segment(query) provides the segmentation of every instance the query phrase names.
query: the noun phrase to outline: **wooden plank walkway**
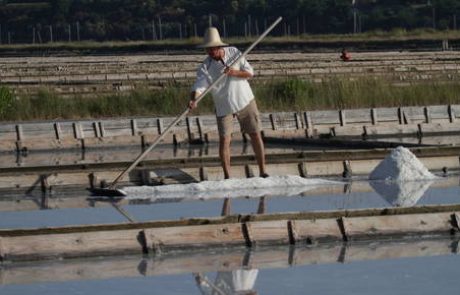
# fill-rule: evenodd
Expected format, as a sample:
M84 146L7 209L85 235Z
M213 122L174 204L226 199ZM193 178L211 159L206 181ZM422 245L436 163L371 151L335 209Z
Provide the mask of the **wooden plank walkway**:
M270 245L279 244L291 245L300 244L322 244L361 240L392 239L396 237L451 236L459 232L460 205L418 207L331 211L319 212L302 212L237 216L230 215L218 218L211 218L120 224L13 230L0 230L0 261L32 260L81 257L135 253L149 253L154 255L180 249L205 249L214 247Z
M325 138L370 140L384 138L398 138L405 137L414 138L421 142L424 137L433 136L447 136L460 134L460 105L435 105L420 107L382 108L339 110L293 112L261 113L261 120L263 131L268 135L286 137L286 132L292 131L291 136L307 138ZM101 149L109 147L137 146L144 148L158 136L176 118L172 117L158 118L143 118L119 118L99 120L23 122L5 123L0 125L0 153L4 153L72 149L76 150ZM173 131L165 136L163 143L168 144L203 144L217 141L217 129L214 115L191 116L179 123ZM242 138L241 134L237 132L233 135ZM234 130L239 130L236 120Z

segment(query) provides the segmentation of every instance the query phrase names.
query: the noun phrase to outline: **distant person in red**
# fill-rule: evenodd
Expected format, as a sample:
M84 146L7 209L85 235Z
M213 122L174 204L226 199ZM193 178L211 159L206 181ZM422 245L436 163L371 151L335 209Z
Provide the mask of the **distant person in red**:
M340 58L344 61L350 61L351 59L351 55L347 50L346 48L343 48L341 54Z

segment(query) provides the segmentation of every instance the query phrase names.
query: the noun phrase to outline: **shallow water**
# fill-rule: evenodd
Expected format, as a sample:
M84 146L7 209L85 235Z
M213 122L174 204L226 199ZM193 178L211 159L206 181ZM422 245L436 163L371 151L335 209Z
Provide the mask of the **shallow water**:
M234 294L235 289L243 288L255 290L260 294L413 294L457 293L460 284L457 278L460 274L458 250L458 241L449 239L396 242L383 242L368 244L338 244L309 248L304 246L259 248L250 251L243 249L222 249L218 251L178 253L153 258L137 256L98 258L46 262L14 263L10 265L0 266L0 294L96 294L184 294ZM197 283L197 278L201 279L202 284Z
M411 189L395 189L384 184L370 183L366 181L357 181L317 187L312 190L306 187L305 192L295 195L284 196L268 194L264 197L246 197L232 198L229 207L231 214L251 214L259 212L270 213L308 211L321 211L350 209L383 208L399 206L417 206L447 204L460 204L460 188L457 176L449 178L441 178L436 181L411 183ZM40 206L36 205L36 210L5 211L0 213L0 229L50 227L70 225L118 223L123 222L130 222L106 199L93 199L89 197L61 198L54 196L49 202L53 204L53 209L39 210ZM203 200L195 199L189 200L182 198L163 198L159 197L152 200L122 199L117 205L135 221L164 220L198 217L215 217L220 215L223 207L224 199L217 194L214 198ZM409 192L411 197L397 195ZM19 202L15 200L9 202Z
M144 257L140 255L45 261L39 262L19 262L0 264L0 295L33 294L99 294L103 295L132 294L235 294L235 288L246 286L260 294L412 294L457 293L460 286L459 247L457 238L438 238L423 240L376 241L365 243L336 243L312 247L303 245L271 247L256 247L250 250L243 247L212 250L167 253L154 257ZM388 189L384 184L356 180L352 182L320 187L295 195L268 195L264 197L241 197L231 199L230 213L243 214L255 213L263 208L265 213L373 208L446 204L458 204L460 200L460 189L457 176L428 183L416 183L407 188ZM49 201L49 209L42 210L38 200L29 200L37 209L28 205L27 210L3 210L0 215L0 228L31 228L69 225L129 222L110 202L83 197L65 198L54 196ZM119 206L137 221L219 216L225 200L218 195L206 200L165 198L120 200ZM413 199L402 198L400 192L411 192ZM19 200L13 200L19 206L25 205ZM197 284L197 278L201 278L202 284Z

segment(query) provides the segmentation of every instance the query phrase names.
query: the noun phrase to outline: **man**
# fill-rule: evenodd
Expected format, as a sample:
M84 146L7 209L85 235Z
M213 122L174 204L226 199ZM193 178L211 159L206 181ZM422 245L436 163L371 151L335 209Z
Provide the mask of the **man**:
M231 67L228 66L240 56L241 52L236 48L222 42L218 31L215 27L211 27L206 30L203 44L199 46L206 49L208 56L198 68L196 80L192 87L191 98L189 104L190 109L197 108L196 98L210 86L213 82L219 78L222 73L226 75L211 91L215 106L219 136L219 152L225 179L231 178L230 167L230 148L233 116L237 118L242 132L249 134L259 168L259 175L262 177L268 177L266 171L264 146L260 131L260 123L259 114L252 90L247 80L253 77L254 72L252 67L244 57Z
M341 54L340 58L344 61L350 61L351 59L351 55L346 48L343 48Z

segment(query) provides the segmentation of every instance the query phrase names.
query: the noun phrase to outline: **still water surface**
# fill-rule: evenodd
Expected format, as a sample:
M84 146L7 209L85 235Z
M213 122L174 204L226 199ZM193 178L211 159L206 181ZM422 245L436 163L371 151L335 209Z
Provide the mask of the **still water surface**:
M457 294L460 287L460 261L457 238L447 239L415 240L384 242L336 244L312 247L306 246L246 249L240 248L201 252L178 252L156 257L129 256L37 262L0 264L0 295L33 294L99 294L103 295L132 294L249 294L285 294L418 294ZM366 189L353 190L356 183L332 193L302 194L294 196L277 196L238 198L231 200L231 213L238 214L255 213L263 202L265 213L395 207L460 203L460 188L456 179L447 186L448 178L434 184L415 186L423 191L417 194L410 190L417 198L412 200L402 199L394 195L389 196L377 187L365 182ZM87 205L70 208L39 210L3 211L0 215L0 228L30 228L50 226L128 222L112 205L104 203L95 206L94 201L88 200ZM216 198L204 201L168 200L159 199L148 203L136 201L121 203L121 207L137 221L219 216L222 209L223 199ZM409 191L406 187L400 191Z
M203 262L207 256L182 253L183 257L149 258L135 257L105 258L59 262L48 262L23 264L0 267L1 281L0 294L10 295L23 294L100 294L104 295L125 294L249 294L241 292L250 290L258 292L253 294L411 294L457 294L459 286L460 258L451 246L459 241L445 240L411 242L395 245L383 243L379 244L337 246L324 249L316 249L310 253L306 250L298 247L289 253L288 248L268 250L253 250L247 266L234 268L226 267L225 263L232 264L231 250L214 253L212 258L217 262L209 265ZM247 253L242 252L240 258L248 257Z

